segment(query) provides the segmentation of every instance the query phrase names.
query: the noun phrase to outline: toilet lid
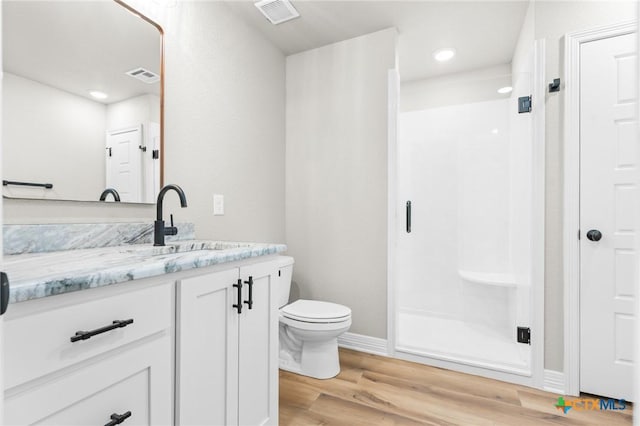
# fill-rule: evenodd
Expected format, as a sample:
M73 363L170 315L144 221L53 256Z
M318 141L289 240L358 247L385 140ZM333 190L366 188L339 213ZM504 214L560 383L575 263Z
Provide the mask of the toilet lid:
M351 311L348 307L334 303L318 301L306 300L300 299L282 308L281 311L285 317L306 322L326 322L329 320L336 322L347 319L351 315Z

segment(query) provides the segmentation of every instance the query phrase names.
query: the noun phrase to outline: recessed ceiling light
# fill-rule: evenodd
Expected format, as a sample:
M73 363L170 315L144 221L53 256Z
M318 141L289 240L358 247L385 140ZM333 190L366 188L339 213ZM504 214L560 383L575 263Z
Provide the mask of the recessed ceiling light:
M493 134L497 134L499 133L499 129L495 128L491 130L492 135Z
M434 59L440 62L444 62L449 60L453 58L456 54L456 50L452 48L442 48L433 52L433 55Z
M91 90L93 91L89 91L89 94L94 98L102 100L107 98L109 96L105 93L100 91Z
M506 94L512 92L513 88L510 86L506 86L501 88L500 88L496 91L501 94Z

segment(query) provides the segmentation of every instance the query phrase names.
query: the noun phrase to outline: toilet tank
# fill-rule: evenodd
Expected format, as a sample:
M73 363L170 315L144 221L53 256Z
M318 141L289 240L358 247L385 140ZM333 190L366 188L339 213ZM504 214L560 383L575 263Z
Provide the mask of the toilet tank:
M278 256L278 271L279 269L278 278L278 307L284 306L289 303L290 288L291 290L292 273L294 261L294 257L284 256Z

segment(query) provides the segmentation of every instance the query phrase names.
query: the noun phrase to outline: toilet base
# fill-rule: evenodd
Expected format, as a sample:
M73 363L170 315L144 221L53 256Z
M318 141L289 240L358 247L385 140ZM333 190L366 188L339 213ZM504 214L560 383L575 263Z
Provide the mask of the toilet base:
M328 379L337 376L340 372L339 356L338 352L337 339L334 338L327 341L321 342L304 342L299 358L299 362L293 357L281 348L279 368L283 370L310 377L318 379Z
M281 322L279 326L279 367L284 370L310 377L320 379L327 379L337 376L340 371L337 337L347 331L352 323L350 319L341 324L333 325L331 330L308 330L290 326Z

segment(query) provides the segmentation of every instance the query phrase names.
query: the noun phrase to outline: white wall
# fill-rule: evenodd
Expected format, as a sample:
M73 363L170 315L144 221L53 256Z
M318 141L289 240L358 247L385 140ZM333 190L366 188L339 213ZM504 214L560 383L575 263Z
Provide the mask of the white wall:
M286 196L286 241L291 255L295 257L294 278L300 297L337 302L349 306L353 314L352 332L378 337L386 337L387 203L387 116L388 70L396 67L396 29L388 29L287 57Z
M563 370L563 272L562 240L563 236L562 220L563 204L563 144L562 133L564 90L559 92L547 93L545 101L546 109L546 161L545 271L545 368L559 371ZM555 78L562 77L563 63L562 65L564 33L586 29L636 18L636 1L535 1L535 39L546 39L546 79L549 83Z
M488 101L501 98L506 98L510 95L500 95L496 92L500 87L511 86L511 64L501 64L489 67L471 71L452 74L421 80L417 80L406 82L401 85L400 100L400 111L404 112L424 110L432 108Z
M3 188L4 195L17 197L24 196L59 199L97 199L104 188L105 171L104 151L105 105L10 73L4 73L3 86L3 134L5 161L3 165L3 179L27 182L52 183L54 189L31 188L8 186ZM77 162L76 158L84 158L84 162Z
M173 211L176 221L191 221L195 223L197 237L204 238L284 242L284 189L285 59L283 54L235 15L221 2L179 1L175 7L164 8L157 2L130 0L131 4L161 24L165 31L165 135L166 141L165 182L180 184L186 192L189 207L180 210L176 194L167 194L165 206L165 216ZM97 204L50 202L27 200L5 200L5 223L90 222L136 220L153 221L156 209L152 206L117 206ZM213 217L212 212L212 193L225 194L225 215Z
M108 104L106 110L106 130L111 131L136 126L142 123L153 122L160 123L160 97L153 94L146 94L118 102Z
M526 13L516 44L511 64L511 73L514 77L513 87L515 87L517 83L516 79L521 71L527 69L525 65L528 61L530 55L529 54L535 41L535 1L530 1Z
M178 2L180 14L167 30L166 95L165 109L166 113L165 183L181 184L187 195L189 208L183 212L173 208L176 217L186 217L195 223L197 236L206 238L284 242L285 56L257 32L231 13L227 5L219 2ZM225 195L225 216L213 216L213 193ZM177 197L170 197L173 201L177 206Z

